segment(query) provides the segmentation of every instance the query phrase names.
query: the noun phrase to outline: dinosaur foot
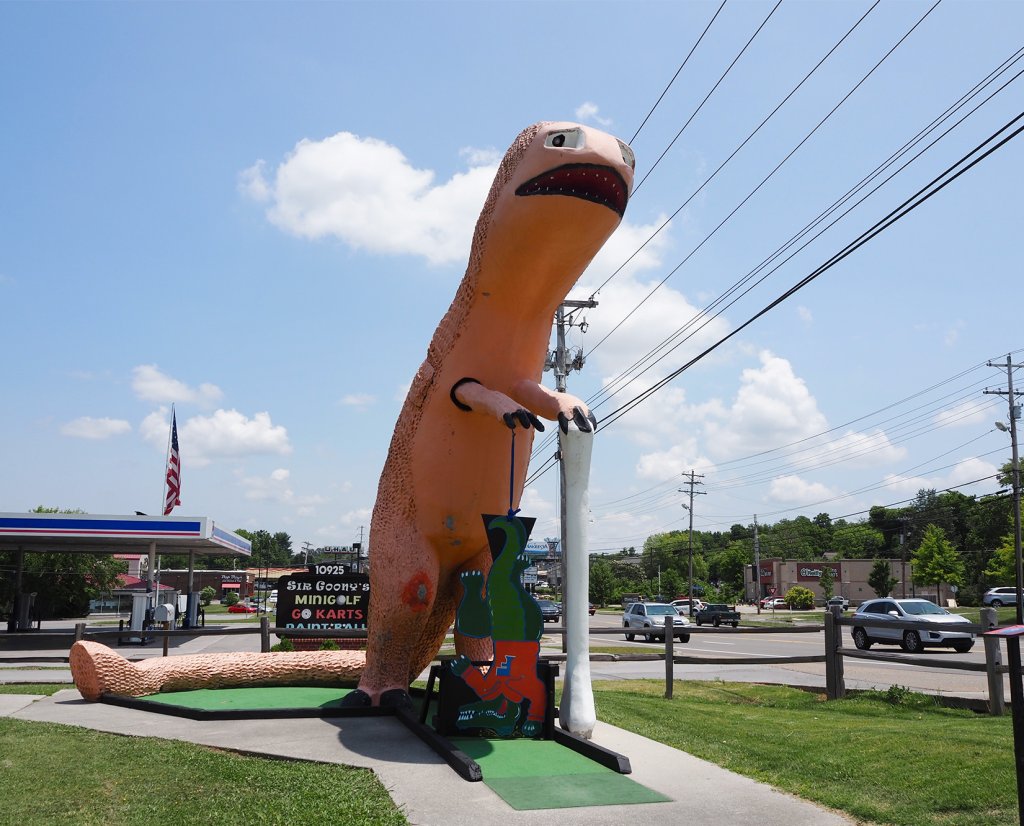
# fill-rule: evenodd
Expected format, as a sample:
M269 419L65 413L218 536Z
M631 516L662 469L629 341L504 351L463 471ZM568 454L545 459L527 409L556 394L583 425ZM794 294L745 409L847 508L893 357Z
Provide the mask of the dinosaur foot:
M379 706L383 708L401 708L409 710L413 710L413 703L407 691L400 689L392 689L381 693L379 701Z
M365 692L357 688L344 697L340 705L343 708L369 708L372 704L371 697Z

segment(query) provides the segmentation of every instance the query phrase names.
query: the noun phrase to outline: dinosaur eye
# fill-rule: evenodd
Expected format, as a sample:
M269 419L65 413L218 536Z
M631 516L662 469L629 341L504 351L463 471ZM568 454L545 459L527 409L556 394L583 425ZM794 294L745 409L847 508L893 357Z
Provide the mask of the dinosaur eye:
M572 129L568 130L560 131L550 133L545 140L545 146L556 148L579 149L583 148L584 142L584 136L582 130L578 129Z
M629 165L631 169L635 169L635 157L633 152L628 145L620 141L618 141L622 157L625 163Z

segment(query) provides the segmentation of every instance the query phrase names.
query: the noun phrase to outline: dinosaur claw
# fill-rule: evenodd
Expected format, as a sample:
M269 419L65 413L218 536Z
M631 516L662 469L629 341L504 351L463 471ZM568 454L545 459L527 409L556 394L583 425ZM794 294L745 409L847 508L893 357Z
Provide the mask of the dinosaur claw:
M567 418L563 412L559 412L558 417L558 423L560 428L564 434L568 434L568 416Z
M539 432L545 432L545 427L538 417L531 413L527 412L529 419L531 425Z
M505 424L509 429L514 430L516 425L516 421L515 417L513 413L504 413L503 416L503 420Z
M592 432L591 424L588 417L583 412L581 408L575 407L573 411L573 419L580 431L588 433Z

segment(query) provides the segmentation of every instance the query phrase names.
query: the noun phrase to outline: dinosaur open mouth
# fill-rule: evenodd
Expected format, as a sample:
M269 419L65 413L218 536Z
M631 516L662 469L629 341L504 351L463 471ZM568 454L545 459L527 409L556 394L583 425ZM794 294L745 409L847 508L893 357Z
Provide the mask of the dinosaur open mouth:
M606 206L622 217L628 200L627 187L621 175L611 167L593 164L567 164L548 171L539 175L518 187L515 194L520 196L541 195L561 195L578 198Z

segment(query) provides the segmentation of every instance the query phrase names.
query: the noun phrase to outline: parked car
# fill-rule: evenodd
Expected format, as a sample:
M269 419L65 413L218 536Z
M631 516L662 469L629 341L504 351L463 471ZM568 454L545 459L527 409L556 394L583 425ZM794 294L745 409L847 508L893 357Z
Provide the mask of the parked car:
M763 608L775 610L778 609L788 609L789 605L783 597L772 597L764 601Z
M738 627L740 616L739 612L735 608L725 604L708 603L700 610L695 615L696 624L700 626L707 623L717 627L723 624L730 625L734 628Z
M674 605L680 614L686 615L690 615L690 599L676 599L669 604ZM693 610L694 612L698 611L706 605L701 599L694 598L693 603Z
M918 630L880 626L872 627L853 625L852 636L857 649L868 650L873 643L898 644L903 650L911 653L920 652L925 646L952 647L958 652L963 653L970 651L974 643L974 634L969 632ZM865 618L887 620L919 621L931 623L971 624L966 618L954 614L928 600L914 598L910 599L880 598L866 601L859 606L852 619Z
M838 606L844 613L849 607L849 601L847 598L840 596L834 596L826 602L826 610L831 610L833 606Z
M984 595L982 599L983 605L990 606L998 608L1004 605L1013 605L1015 599L1016 587L996 587L988 590Z
M540 608L542 617L544 622L558 622L561 617L561 605L550 600L541 599L536 601Z
M666 617L672 617L676 637L683 643L689 642L690 635L684 628L689 625L689 620L678 612L670 603L634 602L628 607L623 616L623 625L626 639L631 642L638 633L646 637L648 642L665 639L665 625ZM684 630L676 631L681 625Z
M257 611L256 607L242 602L238 602L228 607L227 612L230 613L254 613Z
M592 616L596 614L597 607L596 605L592 603L588 603L588 610L590 615Z

